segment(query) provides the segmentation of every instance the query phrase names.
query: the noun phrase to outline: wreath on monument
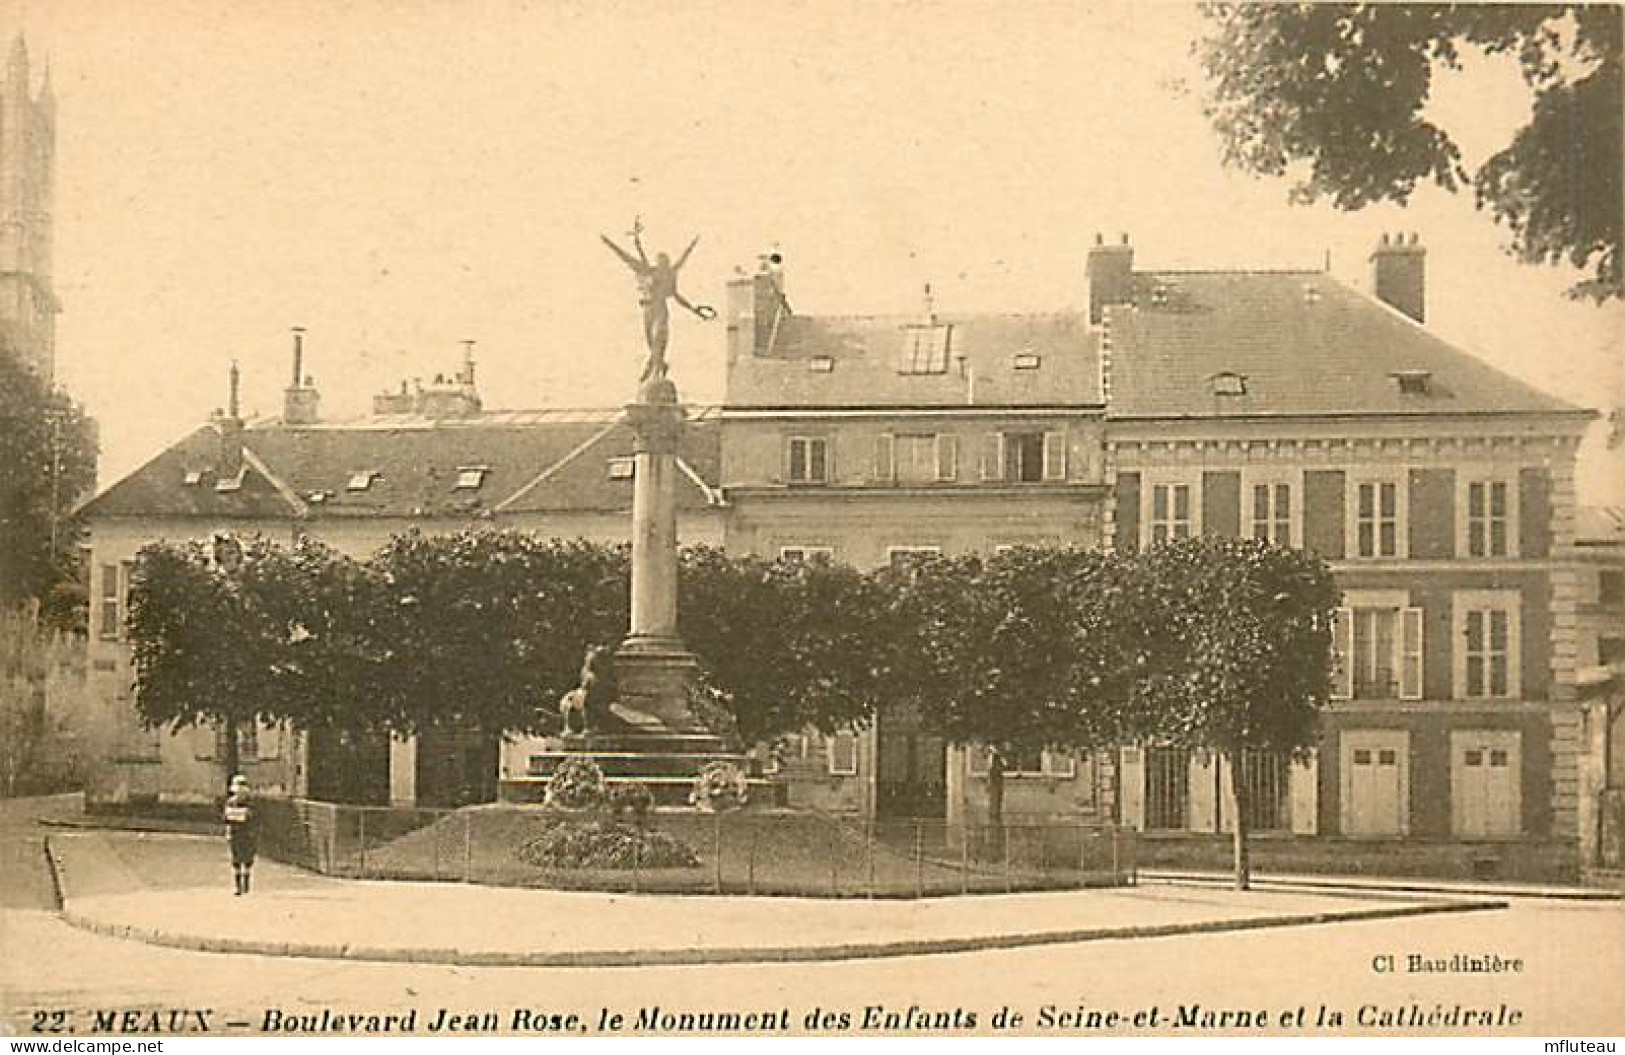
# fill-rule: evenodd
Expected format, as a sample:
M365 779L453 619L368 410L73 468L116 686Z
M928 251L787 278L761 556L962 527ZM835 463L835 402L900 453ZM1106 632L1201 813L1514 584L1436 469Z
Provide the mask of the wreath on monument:
M544 801L546 805L557 809L577 811L596 809L604 803L607 791L607 783L600 767L588 757L572 756L560 762L548 784Z
M708 763L694 779L690 799L691 804L701 809L718 812L737 809L745 805L748 799L748 785L745 772L736 763L721 760Z

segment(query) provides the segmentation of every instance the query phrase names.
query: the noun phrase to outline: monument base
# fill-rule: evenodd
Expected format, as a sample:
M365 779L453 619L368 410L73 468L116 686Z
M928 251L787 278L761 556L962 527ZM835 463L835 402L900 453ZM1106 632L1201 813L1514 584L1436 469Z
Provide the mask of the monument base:
M615 673L619 709L645 716L651 721L642 731L684 734L710 734L709 730L695 714L689 704L690 694L698 683L699 665L695 656L676 639L634 635L623 641L615 656Z

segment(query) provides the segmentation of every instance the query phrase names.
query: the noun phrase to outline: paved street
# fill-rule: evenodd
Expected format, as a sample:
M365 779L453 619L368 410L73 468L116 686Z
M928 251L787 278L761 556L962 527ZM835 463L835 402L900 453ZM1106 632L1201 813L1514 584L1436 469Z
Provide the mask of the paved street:
M269 1009L306 1017L327 1008L349 1014L417 1013L420 1034L442 1009L495 1016L500 1028L511 1029L514 1011L577 1012L591 1029L604 1006L626 1015L629 1029L641 1009L658 1006L662 1012L789 1008L791 1030L800 1032L814 1009L850 1014L849 1030L862 1030L865 1009L975 1012L979 1032L1005 1004L1025 1015L1021 1031L1038 1031L1040 1009L1119 1011L1118 1032L1176 1029L1181 1006L1199 1024L1204 1011L1265 1012L1268 1031L1313 1030L1321 1005L1343 1015L1342 1030L1358 1030L1362 1006L1368 1023L1416 1004L1424 1016L1439 1004L1499 1012L1502 1004L1522 1017L1504 1032L1543 1034L1621 1033L1625 1022L1616 980L1625 974L1625 905L1521 900L1505 911L1217 934L823 964L610 968L472 968L359 963L180 951L86 933L63 924L52 912L49 883L35 873L39 834L11 804L0 806L4 904L0 990L13 1029L28 1030L34 1011L62 1010L82 1034L93 1028L93 1010L207 1008L215 1030L235 1021L261 1026ZM1430 959L1491 953L1523 961L1523 973L1492 975L1373 973L1372 958L1392 953L1401 965L1413 953ZM1304 1026L1279 1024L1280 1014L1305 1007ZM1153 1008L1158 1019L1137 1029L1131 1016ZM1403 1020L1394 1033L1428 1032ZM918 1019L892 1020L894 1030Z

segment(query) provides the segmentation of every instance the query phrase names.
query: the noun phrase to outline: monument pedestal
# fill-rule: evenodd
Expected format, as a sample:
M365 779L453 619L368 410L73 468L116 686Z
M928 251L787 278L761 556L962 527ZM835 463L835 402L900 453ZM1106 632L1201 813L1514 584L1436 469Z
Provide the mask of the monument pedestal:
M732 763L750 776L752 806L774 805L773 789L739 747L708 729L690 707L690 696L698 681L699 663L680 638L677 622L677 567L676 493L680 482L676 454L685 415L673 383L660 377L642 386L638 401L625 409L635 437L630 629L615 653L616 698L608 720L585 734L514 741L504 752L501 797L506 801L541 801L549 778L567 757L589 757L601 768L610 784L640 783L651 789L659 805L686 805L693 780L706 765L720 760Z

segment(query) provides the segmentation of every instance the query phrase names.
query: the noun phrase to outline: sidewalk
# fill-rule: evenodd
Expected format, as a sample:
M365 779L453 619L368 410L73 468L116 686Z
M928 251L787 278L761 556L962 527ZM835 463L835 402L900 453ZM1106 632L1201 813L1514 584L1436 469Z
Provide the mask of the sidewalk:
M1491 899L1360 896L1274 891L1249 893L1165 886L897 901L601 894L409 882L350 881L317 876L264 860L256 868L252 895L233 897L223 840L173 835L114 833L57 833L47 841L64 897L63 914L68 923L101 933L158 944L208 951L344 959L496 966L588 966L825 960L891 956L1324 923L1506 907Z
M1608 888L1484 881L1455 880L1436 877L1378 877L1355 875L1268 873L1253 872L1252 884L1256 889L1414 894L1443 894L1495 898L1534 898L1589 901L1625 901L1625 892ZM1152 869L1139 871L1140 881L1198 886L1224 886L1232 883L1230 872Z

